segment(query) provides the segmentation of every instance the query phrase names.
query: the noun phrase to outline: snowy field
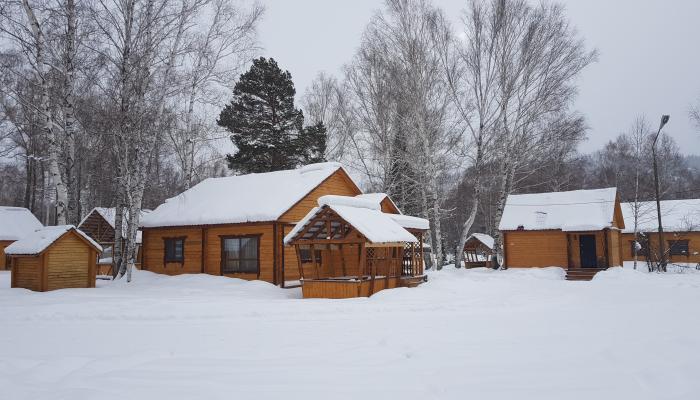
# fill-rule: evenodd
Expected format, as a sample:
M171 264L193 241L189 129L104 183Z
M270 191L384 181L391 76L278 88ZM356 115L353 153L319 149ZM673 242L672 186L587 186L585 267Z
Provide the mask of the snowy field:
M430 282L417 288L383 291L369 299L329 300L301 300L299 289L285 290L263 283L200 275L169 277L139 271L131 284L100 281L96 289L70 289L41 294L10 288L10 273L0 272L0 399L41 399L443 399L699 399L700 393L700 273L658 275L617 268L600 274L591 282L566 282L561 268L537 270L445 270L430 275Z

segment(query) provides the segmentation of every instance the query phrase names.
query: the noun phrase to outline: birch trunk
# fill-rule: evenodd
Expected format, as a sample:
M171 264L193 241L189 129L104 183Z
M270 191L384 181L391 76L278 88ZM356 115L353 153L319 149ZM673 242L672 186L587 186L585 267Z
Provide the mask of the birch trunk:
M74 62L76 54L76 49L75 44L77 27L76 24L76 9L74 0L66 0L65 10L67 19L66 44L64 59L64 76L65 94L63 106L63 112L65 120L65 138L67 151L65 164L68 195L68 219L71 224L77 225L80 219L79 190L77 174L75 167L75 139L77 128L75 113L75 101L74 97L75 77L75 69Z
M40 88L41 97L40 102L40 111L42 122L44 132L49 142L49 173L51 177L51 182L56 194L56 223L59 225L66 225L66 208L68 200L67 192L59 166L60 146L55 127L50 101L48 84L46 78L44 52L45 41L44 34L33 10L29 4L28 0L22 0L22 4L30 24L34 41L35 75Z
M468 218L463 224L459 242L455 252L455 264L456 268L461 268L464 254L464 248L477 214L481 195L481 169L483 158L483 130L481 128L477 142L477 153L474 171L475 175L474 188L471 205L471 209Z

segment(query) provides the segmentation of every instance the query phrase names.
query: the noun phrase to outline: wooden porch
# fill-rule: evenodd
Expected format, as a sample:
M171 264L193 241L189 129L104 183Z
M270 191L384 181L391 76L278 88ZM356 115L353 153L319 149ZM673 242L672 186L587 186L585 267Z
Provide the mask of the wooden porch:
M574 281L590 281L598 272L603 271L612 266L621 265L622 260L621 247L620 248L621 235L619 230L606 228L600 231L570 232L566 232L567 240L567 270L566 279Z
M402 241L375 243L370 240L350 223L329 208L324 208L304 224L303 228L292 234L291 240L286 244L295 246L298 263L300 281L304 298L338 298L368 297L381 290L402 287L414 287L427 280L424 274L422 230L408 229L404 231L410 241Z

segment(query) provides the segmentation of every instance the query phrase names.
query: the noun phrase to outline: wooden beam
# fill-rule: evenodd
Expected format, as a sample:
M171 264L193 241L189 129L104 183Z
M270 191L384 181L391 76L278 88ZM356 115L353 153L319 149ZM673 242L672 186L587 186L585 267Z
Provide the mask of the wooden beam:
M347 276L347 271L346 264L343 247L343 244L338 244L339 248L341 261L342 272L343 276Z
M310 249L312 260L312 262L314 266L315 274L315 278L318 279L320 278L320 275L318 266L315 253L315 248L314 244L311 244Z
M294 245L295 249L297 258L297 262L299 271L300 282L304 280L304 272L299 249L299 245ZM285 279L283 276L283 280Z

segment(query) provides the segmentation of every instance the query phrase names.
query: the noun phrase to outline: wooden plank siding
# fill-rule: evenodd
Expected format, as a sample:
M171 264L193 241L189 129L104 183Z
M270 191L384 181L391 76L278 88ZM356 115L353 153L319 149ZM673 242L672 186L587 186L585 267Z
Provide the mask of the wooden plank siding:
M338 170L320 184L294 205L277 221L199 226L165 227L144 228L142 249L143 269L158 273L173 275L185 273L205 273L213 275L222 275L221 260L221 241L223 236L236 236L259 235L259 274L226 274L226 276L250 280L258 279L279 285L286 281L294 281L299 279L297 257L294 247L283 245L283 238L312 208L316 207L318 198L328 194L354 196L361 193L349 176L342 170ZM185 237L183 263L164 263L164 238ZM309 265L305 270L312 271L313 266Z
M34 256L32 257L19 257L14 259L12 275L12 288L23 288L36 291L42 291L42 258L38 256Z
M666 241L665 245L668 249L669 242L680 240L688 240L688 255L672 255L669 257L671 262L678 263L700 263L700 232L667 232L663 235ZM622 258L626 261L634 261L634 256L632 249L632 243L634 240L634 234L630 233L625 233L621 235L621 246ZM658 233L644 233L649 240L653 248L658 248ZM647 258L639 254L637 259L645 262Z
M0 270L5 270L10 268L9 257L5 256L4 249L12 243L14 242L12 241L0 241Z
M96 252L88 246L74 234L66 234L55 242L45 256L47 259L47 280L45 290L52 290L64 288L77 288L94 287L95 283L95 262Z

